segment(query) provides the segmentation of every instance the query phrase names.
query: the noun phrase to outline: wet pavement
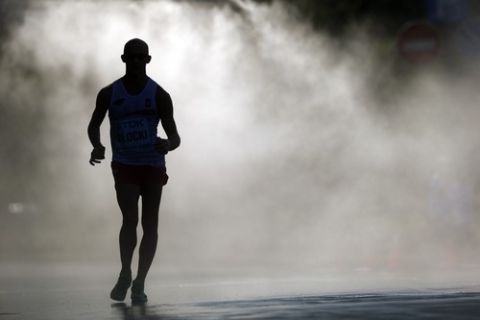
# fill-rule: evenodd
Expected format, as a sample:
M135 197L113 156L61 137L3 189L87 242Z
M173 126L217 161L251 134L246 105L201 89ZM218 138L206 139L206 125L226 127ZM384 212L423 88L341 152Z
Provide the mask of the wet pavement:
M108 294L115 278L109 268L83 268L75 266L38 266L0 266L0 320L30 319L34 320L75 319L118 319L125 320L148 319L345 319L456 319L480 319L480 287L474 283L462 282L458 287L414 288L427 285L421 281L411 282L399 289L390 288L374 291L355 274L348 277L261 277L235 277L211 274L207 276L167 272L153 273L146 289L150 299L147 305L131 305L128 295L125 303L115 303L109 299ZM369 283L375 278L385 287L392 283L392 277L372 274ZM358 282L352 281L357 276ZM407 284L407 280L399 282Z

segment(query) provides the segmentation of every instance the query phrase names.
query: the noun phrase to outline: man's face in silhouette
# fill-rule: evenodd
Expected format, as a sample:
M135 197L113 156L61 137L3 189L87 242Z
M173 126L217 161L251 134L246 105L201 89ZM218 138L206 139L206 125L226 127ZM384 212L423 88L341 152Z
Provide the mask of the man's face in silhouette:
M126 71L130 74L136 76L143 76L146 72L146 64L149 63L151 58L148 53L148 47L146 43L140 40L131 40L125 45L124 52L122 56L122 60L126 65Z

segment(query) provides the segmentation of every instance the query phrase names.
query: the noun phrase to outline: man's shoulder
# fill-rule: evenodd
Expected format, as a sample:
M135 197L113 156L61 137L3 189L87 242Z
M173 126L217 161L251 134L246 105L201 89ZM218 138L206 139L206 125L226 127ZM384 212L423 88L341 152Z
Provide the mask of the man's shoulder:
M114 82L100 89L97 95L97 100L100 104L106 106L104 107L108 107L110 103L110 101L112 94L112 90Z
M113 86L115 82L113 82L108 85L104 87L99 90L98 94L99 98L101 96L106 97L110 97L112 92Z
M159 94L168 94L168 92L155 80L149 77L149 79L153 84L156 89L156 93Z
M163 100L164 99L168 99L170 98L170 94L160 85L158 83L154 82L156 87L156 97Z

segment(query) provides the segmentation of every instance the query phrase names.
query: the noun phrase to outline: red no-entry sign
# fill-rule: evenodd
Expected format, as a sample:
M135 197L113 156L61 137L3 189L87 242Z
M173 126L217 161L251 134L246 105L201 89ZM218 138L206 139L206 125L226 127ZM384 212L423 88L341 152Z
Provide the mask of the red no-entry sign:
M430 24L426 22L410 22L403 27L400 32L397 39L397 45L400 55L407 60L414 63L418 63L427 62L433 59L438 54L439 48L439 38L436 29Z

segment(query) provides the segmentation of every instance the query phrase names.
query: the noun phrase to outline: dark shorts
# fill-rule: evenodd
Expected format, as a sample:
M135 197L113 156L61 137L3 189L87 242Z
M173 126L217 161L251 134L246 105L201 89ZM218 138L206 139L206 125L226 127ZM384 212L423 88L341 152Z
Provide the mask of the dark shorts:
M127 165L116 162L111 162L112 171L115 183L134 184L140 185L147 184L158 184L165 185L168 180L168 176L165 168L145 165L133 166L135 165Z

